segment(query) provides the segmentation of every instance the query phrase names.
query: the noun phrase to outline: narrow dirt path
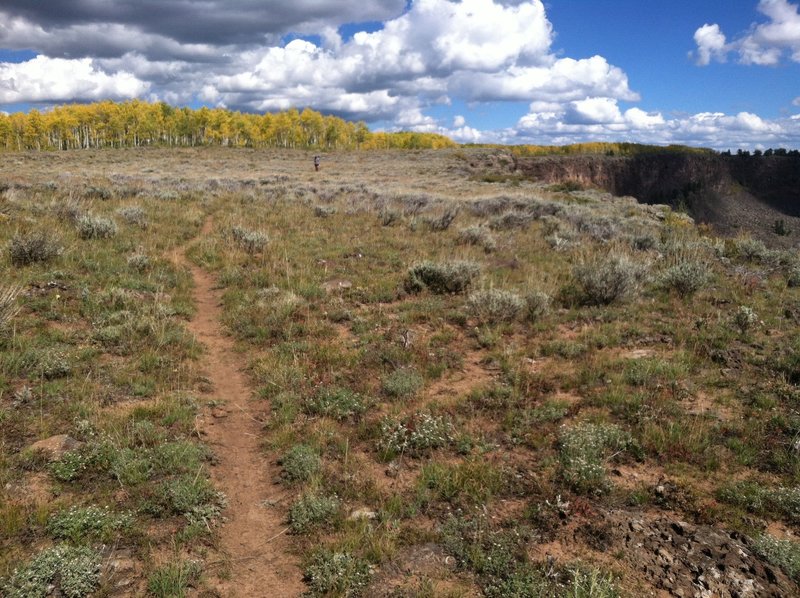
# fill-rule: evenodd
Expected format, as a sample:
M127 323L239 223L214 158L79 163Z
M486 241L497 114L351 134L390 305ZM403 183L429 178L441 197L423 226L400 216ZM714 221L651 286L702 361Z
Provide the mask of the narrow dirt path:
M268 415L266 408L252 400L252 389L242 369L245 359L235 351L233 340L227 335L221 323L221 291L216 288L214 277L188 261L179 249L173 256L176 262L190 269L194 280L194 296L197 312L187 326L206 349L201 368L213 386L212 396L218 405L203 412L199 427L219 460L211 472L213 483L227 496L226 520L220 529L220 545L223 561L221 580L209 579L209 583L224 598L288 597L301 595L304 589L297 560L290 553L286 535L285 506L288 495L281 485L273 482L280 472L260 451L259 442L263 422ZM202 234L210 235L213 223L209 219L204 225Z

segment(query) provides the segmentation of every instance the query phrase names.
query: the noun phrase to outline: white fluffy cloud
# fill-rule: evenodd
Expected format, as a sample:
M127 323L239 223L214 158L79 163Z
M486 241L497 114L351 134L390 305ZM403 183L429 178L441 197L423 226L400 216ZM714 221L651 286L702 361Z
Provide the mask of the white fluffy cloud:
M707 24L696 30L694 37L697 47L695 57L698 65L707 65L714 59L724 61L729 53L736 52L740 63L744 64L763 65L776 65L787 55L793 62L800 62L800 14L798 5L785 0L760 0L756 9L768 18L767 22L755 25L745 34L728 43L725 36L716 24L711 25Z
M719 25L715 24L706 24L697 29L694 35L694 39L697 45L697 63L700 65L708 65L712 59L725 60L727 55L726 42L726 37L721 31Z
M624 72L599 56L581 59L558 57L551 49L554 33L541 0L415 0L407 6L403 0L298 0L289 5L275 1L242 0L233 3L216 0L141 0L150 10L134 10L134 0L106 3L51 1L48 10L24 0L7 0L0 10L0 47L33 48L41 55L30 63L2 65L8 75L0 87L7 102L40 102L98 98L105 89L109 97L129 97L146 89L151 97L184 104L199 100L236 109L262 111L308 106L350 118L389 122L390 126L430 130L437 125L423 112L433 105L450 103L452 96L467 102L513 101L563 103L593 97L614 100L637 100ZM382 29L361 32L344 41L336 27L358 15L367 18L384 17ZM319 34L319 43L313 37L281 43L281 35L291 31ZM77 93L71 98L61 70L81 75L69 78ZM48 73L34 68L43 61L51 66ZM460 135L472 136L466 128Z
M258 110L277 105L307 105L340 112L346 116L374 120L443 102L453 95L471 103L511 100L565 102L590 96L630 100L639 98L629 87L626 74L598 55L587 59L557 58L551 51L553 32L540 0L511 4L493 0L417 0L405 14L387 22L380 31L356 33L349 42L319 45L298 39L284 46L261 48L241 54L227 71L207 80L221 104ZM398 125L410 122L407 118L393 118ZM427 128L430 123L419 123L416 128Z
M582 141L618 141L622 139L634 139L642 143L665 144L682 144L723 149L740 146L751 147L760 144L773 147L794 145L800 133L800 118L789 118L769 121L747 111L732 115L715 112L709 112L665 118L660 112L649 113L635 107L622 111L615 102L604 98L588 98L565 106L561 110L540 112L532 108L531 112L520 119L515 128L499 133L496 140L508 143L572 143Z
M16 64L0 63L0 103L31 102L55 102L81 100L122 99L138 97L148 90L149 84L140 80L130 73L124 72L107 73L97 69L92 60L87 58L72 60L39 56L26 62Z

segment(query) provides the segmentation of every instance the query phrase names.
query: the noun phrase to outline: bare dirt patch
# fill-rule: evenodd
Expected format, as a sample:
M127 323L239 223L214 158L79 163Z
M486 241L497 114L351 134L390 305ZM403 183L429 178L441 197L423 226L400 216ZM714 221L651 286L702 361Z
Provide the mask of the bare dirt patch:
M218 460L211 473L215 486L227 496L226 519L220 530L220 543L225 579L209 580L222 597L299 596L304 589L297 560L290 554L285 512L270 506L282 502L286 491L273 481L279 478L279 470L260 451L260 435L268 412L265 405L258 405L252 401L252 390L243 371L243 359L235 350L233 341L224 331L221 324L221 293L215 286L214 278L198 267L187 263L180 254L174 254L177 261L190 269L195 283L194 295L197 312L187 326L206 349L202 364L212 388L213 407L209 407L199 419L198 426L213 449ZM210 220L203 229L208 232Z
M440 400L455 399L466 395L473 390L489 383L494 376L494 372L486 367L482 360L484 354L474 351L464 354L463 365L459 370L447 374L432 384L426 391L426 396Z

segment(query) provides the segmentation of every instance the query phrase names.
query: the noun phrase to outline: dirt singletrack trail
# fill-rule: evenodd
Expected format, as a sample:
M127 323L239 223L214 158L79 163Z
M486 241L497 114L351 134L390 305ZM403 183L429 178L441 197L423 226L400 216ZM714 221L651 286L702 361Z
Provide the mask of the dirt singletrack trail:
M266 407L252 400L252 389L242 369L244 360L235 350L234 343L221 324L221 291L217 289L214 277L187 260L181 247L172 255L176 263L189 269L194 279L194 298L197 312L187 326L205 348L200 368L213 386L212 396L218 405L204 409L198 427L219 460L211 470L211 477L216 487L226 495L225 521L220 529L221 575L218 579L209 571L208 582L223 598L293 597L301 595L305 588L297 559L289 552L285 511L288 494L282 486L274 482L279 473L278 468L261 454L259 443L263 422L269 416ZM201 235L211 235L212 219L205 221Z

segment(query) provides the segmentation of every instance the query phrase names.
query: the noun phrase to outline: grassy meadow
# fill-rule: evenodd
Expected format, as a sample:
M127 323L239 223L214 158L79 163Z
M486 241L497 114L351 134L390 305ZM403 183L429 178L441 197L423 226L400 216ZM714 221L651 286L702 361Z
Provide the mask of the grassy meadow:
M281 507L310 596L589 596L670 595L685 583L727 595L717 587L636 535L667 524L702 550L721 533L755 564L747 574L761 584L800 591L800 271L797 252L774 251L747 237L721 239L682 214L593 190L486 174L479 165L505 159L496 148L328 153L315 173L310 152L203 148L4 154L0 182L0 596L68 596L215 596L209 580L220 574L217 535L228 504L209 479L216 460L196 421L216 404L200 364L204 348L185 328L195 311L191 274L171 257L178 251L214 276L223 293L224 324L236 342L254 394L271 412L259 438L265 462L277 462L294 501ZM633 521L628 536L615 530Z

